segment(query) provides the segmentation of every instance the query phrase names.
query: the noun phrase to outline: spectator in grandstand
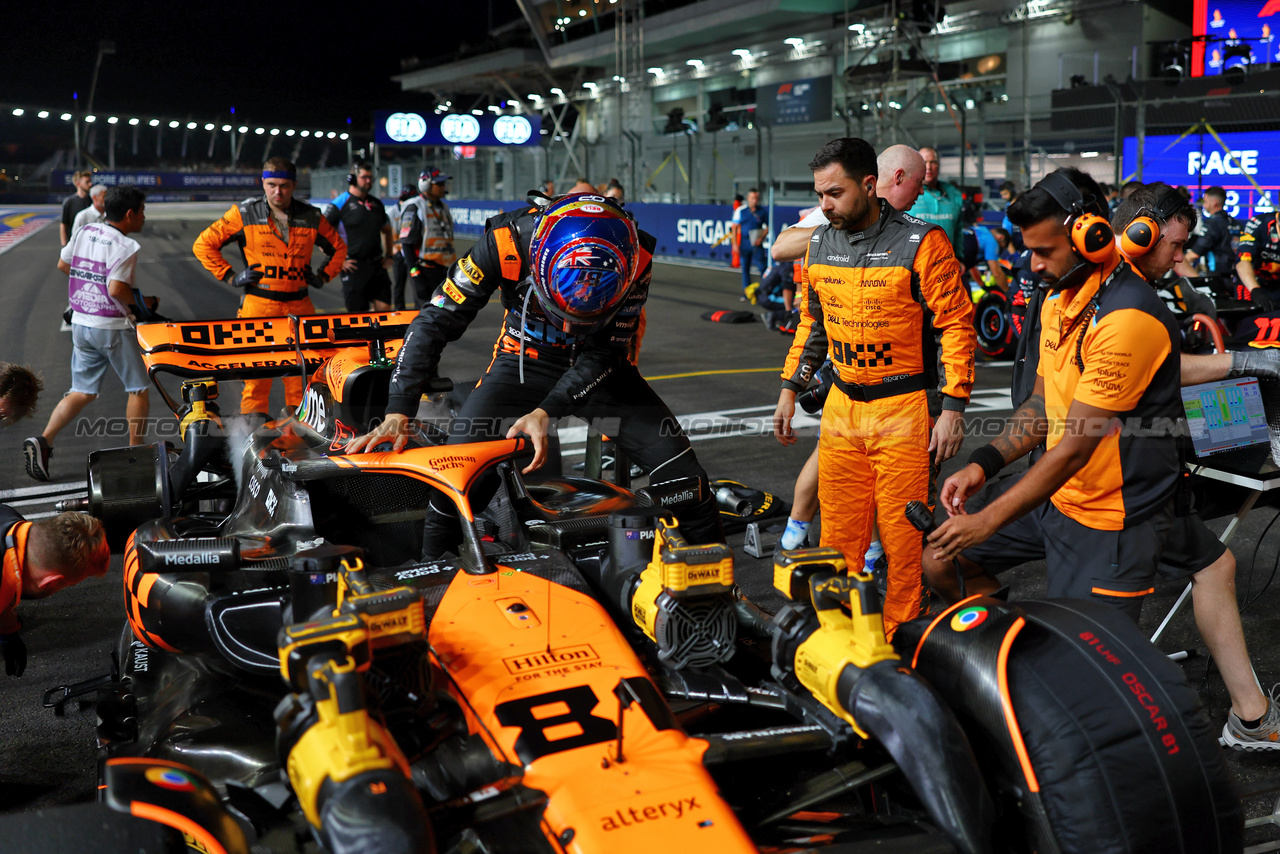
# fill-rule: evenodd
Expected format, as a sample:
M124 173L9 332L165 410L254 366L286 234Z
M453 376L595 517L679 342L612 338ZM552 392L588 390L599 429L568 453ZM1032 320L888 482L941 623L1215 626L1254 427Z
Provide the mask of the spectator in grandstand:
M76 190L74 194L66 198L62 204L60 231L61 246L66 246L74 230L74 222L77 215L92 204L89 193L92 182L92 172L82 170L74 173L72 183Z
M105 222L104 203L107 187L101 184L97 184L90 187L89 194L91 205L78 213L73 222L72 235L85 225L91 222Z

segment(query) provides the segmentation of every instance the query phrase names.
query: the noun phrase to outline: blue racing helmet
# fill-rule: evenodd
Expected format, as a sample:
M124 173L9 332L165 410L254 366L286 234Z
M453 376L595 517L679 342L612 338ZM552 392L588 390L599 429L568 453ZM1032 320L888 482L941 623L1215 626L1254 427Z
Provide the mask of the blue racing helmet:
M639 242L634 222L613 199L593 194L575 194L558 199L542 211L530 247L533 286L544 313L562 332L583 336L604 326L621 307L638 275Z

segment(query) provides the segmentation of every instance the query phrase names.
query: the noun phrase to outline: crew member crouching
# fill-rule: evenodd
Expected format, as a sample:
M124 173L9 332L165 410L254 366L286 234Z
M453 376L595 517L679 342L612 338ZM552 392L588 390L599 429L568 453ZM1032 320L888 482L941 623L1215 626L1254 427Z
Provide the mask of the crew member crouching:
M6 675L21 677L26 667L27 651L20 634L21 622L16 609L22 599L40 599L50 596L91 576L105 575L111 557L102 523L94 517L81 513L70 512L31 523L7 505L0 505L0 534L3 538L3 556L0 565L0 653L4 659Z

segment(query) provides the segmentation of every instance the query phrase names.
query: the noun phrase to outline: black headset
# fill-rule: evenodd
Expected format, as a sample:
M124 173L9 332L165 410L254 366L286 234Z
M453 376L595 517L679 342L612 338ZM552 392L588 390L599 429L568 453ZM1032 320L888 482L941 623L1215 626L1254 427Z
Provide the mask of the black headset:
M372 168L366 164L362 163L356 163L346 177L348 187L357 185L357 181L356 176L359 171L372 171Z

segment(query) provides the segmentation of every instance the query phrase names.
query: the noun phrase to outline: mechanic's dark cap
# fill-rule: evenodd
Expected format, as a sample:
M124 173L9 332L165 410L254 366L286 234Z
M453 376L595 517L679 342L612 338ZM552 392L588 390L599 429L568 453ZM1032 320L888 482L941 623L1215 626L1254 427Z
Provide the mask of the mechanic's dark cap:
M419 182L428 181L431 183L443 183L451 179L451 176L444 173L438 168L434 167L430 167L421 172L419 178Z

